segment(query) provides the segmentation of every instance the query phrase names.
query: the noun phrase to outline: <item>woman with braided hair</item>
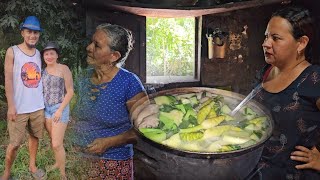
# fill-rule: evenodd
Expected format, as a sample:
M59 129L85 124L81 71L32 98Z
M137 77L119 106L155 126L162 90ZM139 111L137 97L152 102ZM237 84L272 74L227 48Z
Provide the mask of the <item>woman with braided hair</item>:
M87 73L88 77L83 80L78 91L78 102L75 110L76 118L76 141L79 146L83 147L83 153L90 164L90 171L88 168L88 173L89 179L133 179L133 144L136 140L136 136L132 126L130 115L137 100L147 96L143 86L137 75L121 67L124 63L130 52L133 46L133 38L130 31L118 25L108 24L102 24L97 27L91 42L87 47L87 62L92 67Z

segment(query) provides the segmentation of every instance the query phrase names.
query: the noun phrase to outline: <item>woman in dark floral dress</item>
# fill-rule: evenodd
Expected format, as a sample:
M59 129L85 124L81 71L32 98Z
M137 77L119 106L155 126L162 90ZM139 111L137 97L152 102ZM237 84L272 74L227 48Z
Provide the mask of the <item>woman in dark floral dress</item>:
M265 39L262 45L264 50L265 60L268 65L264 69L260 80L263 88L257 95L255 99L269 109L275 122L275 127L272 136L265 146L260 163L256 172L255 179L277 180L288 179L296 180L309 179L320 179L319 169L317 161L319 161L319 151L315 148L320 138L320 67L310 63L310 59L308 55L311 49L310 45L313 37L313 22L308 10L296 7L289 7L274 13L268 24L265 33Z

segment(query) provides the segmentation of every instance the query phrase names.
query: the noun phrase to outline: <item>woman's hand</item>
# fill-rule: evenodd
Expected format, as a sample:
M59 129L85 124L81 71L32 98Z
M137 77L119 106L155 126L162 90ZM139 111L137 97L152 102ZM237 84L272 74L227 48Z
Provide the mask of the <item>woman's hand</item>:
M136 138L137 136L134 130L132 129L129 130L119 135L118 135L110 137L100 138L95 139L94 141L87 146L86 151L87 153L98 154L102 154L108 149L112 147L119 146L127 144L131 144L136 142Z
M298 169L313 169L319 171L320 171L320 153L316 148L312 148L311 150L305 147L301 146L296 146L297 151L292 152L290 158L293 160L303 162L306 164L296 165L297 170Z
M62 114L62 110L61 112L59 109L54 113L53 118L53 122L57 123L61 118Z
M98 154L103 154L107 149L111 147L112 142L112 138L111 137L108 137L104 138L98 138L93 141L93 142L88 145L86 151L87 153Z

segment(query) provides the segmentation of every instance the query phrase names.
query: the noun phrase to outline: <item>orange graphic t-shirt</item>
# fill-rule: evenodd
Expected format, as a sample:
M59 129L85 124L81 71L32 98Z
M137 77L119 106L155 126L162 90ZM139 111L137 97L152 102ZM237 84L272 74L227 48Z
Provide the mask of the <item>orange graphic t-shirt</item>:
M41 74L39 66L36 63L32 62L28 62L23 65L21 69L21 78L23 82L24 85L29 88L37 88L41 79Z

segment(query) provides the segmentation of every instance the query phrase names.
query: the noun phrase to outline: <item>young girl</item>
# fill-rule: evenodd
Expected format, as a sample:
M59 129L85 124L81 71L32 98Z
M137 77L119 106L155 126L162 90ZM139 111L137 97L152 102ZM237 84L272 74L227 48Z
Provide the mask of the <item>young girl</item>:
M57 62L59 55L59 50L56 44L52 42L48 42L44 49L40 52L46 64L46 67L43 72L42 76L44 91L45 112L45 116L46 120L45 125L51 139L51 145L53 149L55 157L56 162L52 167L48 168L48 172L49 171L59 168L62 179L66 179L65 168L65 150L63 146L63 142L64 136L67 126L69 119L70 110L69 109L69 103L74 93L73 88L73 81L71 72L67 66Z

